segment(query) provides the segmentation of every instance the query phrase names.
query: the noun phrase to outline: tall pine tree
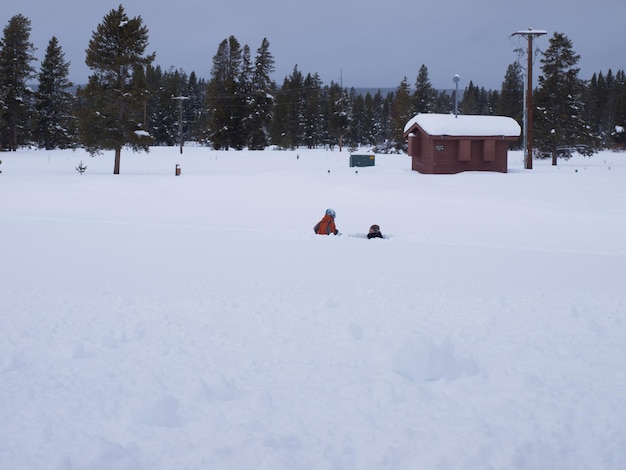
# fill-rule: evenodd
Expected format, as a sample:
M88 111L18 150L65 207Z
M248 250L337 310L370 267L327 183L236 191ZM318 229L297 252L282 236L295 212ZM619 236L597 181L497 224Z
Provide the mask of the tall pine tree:
M81 94L82 105L80 110L79 132L82 145L93 155L98 154L105 150L115 150L114 174L120 174L121 149L125 146L131 147L133 151L148 150L150 138L143 126L144 107L146 99L145 68L153 62L154 54L145 55L148 44L148 28L144 25L141 16L129 18L122 5L112 10L106 15L93 34L86 52L86 63L93 72Z
M219 43L218 49L213 58L213 63L210 80L207 85L205 108L208 114L207 118L208 126L208 138L215 149L228 149L232 146L236 148L242 148L245 140L242 119L244 115L246 106L245 99L240 90L240 82L242 71L243 54L240 43L233 35Z
M206 92L206 83L204 79L199 79L193 70L189 76L188 84L189 96L189 100L185 104L184 113L185 119L189 124L189 129L187 139L196 142L202 142L206 127L202 124L204 113L203 105Z
M587 87L587 91L585 97L587 116L587 120L591 128L600 138L604 148L613 146L616 136L624 125L623 114L619 112L623 105L624 86L623 81L623 71L619 71L614 75L610 68L605 75L601 70L598 74L594 73Z
M247 135L248 147L253 150L262 150L270 143L270 127L276 86L269 76L274 70L275 62L273 56L269 50L269 42L265 37L256 52L256 59L252 68L250 94L248 100L248 118Z
M391 111L393 131L393 140L396 150L402 151L406 150L407 144L403 136L405 124L413 117L413 110L411 98L410 88L406 76L397 88L393 101Z
M591 132L585 120L585 114L583 96L585 85L578 77L579 70L576 66L580 58L573 50L572 42L563 34L555 32L549 41L549 47L543 54L541 61L542 65L542 75L538 77L539 89L536 94L535 103L537 111L533 113L534 117L534 127L533 132L535 143L535 147L542 155L546 154L552 157L552 165L557 165L557 157L570 158L575 150L584 155L590 155L594 153L598 144L596 138Z
M69 148L75 146L76 120L73 113L75 98L69 90L73 85L68 79L70 63L65 60L65 56L56 37L52 37L48 44L39 74L39 85L36 95L36 122L33 132L33 136L39 147L49 150L56 148Z
M484 87L476 87L471 80L464 91L462 99L459 105L459 113L471 115L489 115L494 113L498 94L494 97L493 93L487 92Z
M33 44L30 40L31 24L30 20L19 13L11 19L3 31L3 36L0 42L0 147L5 150L17 151L18 146L28 143L29 139L29 123L33 110L33 92L27 84L29 80L35 78L35 70L32 65L35 49Z
M612 93L615 110L614 122L612 135L613 141L619 148L626 149L626 73L622 70L618 70L615 75L615 80Z
M356 92L355 88L351 87L349 93L349 100L351 104L350 108L350 124L346 138L346 144L349 145L351 151L359 146L359 144L363 143L366 132L365 126L366 124L366 120L365 97L361 94Z
M520 63L516 62L509 65L502 83L501 90L498 101L496 105L496 114L511 117L517 121L520 126L523 126L524 103L524 85L523 72ZM520 136L514 146L520 149L523 144L523 136Z
M495 112L499 115L512 117L521 124L522 123L523 113L524 82L522 69L519 63L516 62L508 66L501 88L501 91Z
M386 143L392 138L391 133L392 126L391 123L391 105L393 98L393 93L388 93L384 98L379 88L376 93L372 98L371 103L366 99L366 107L369 108L368 112L371 116L370 121L371 122L370 139L371 144L376 146L376 149L380 149L384 151L388 151L385 147Z
M305 111L307 107L304 80L303 76L296 65L290 75L284 79L282 87L276 92L276 102L274 118L272 123L271 130L272 143L281 147L293 149L304 143L305 139L304 134L305 130L302 125L305 115Z
M328 136L327 127L324 121L324 110L322 82L317 72L311 76L310 72L304 79L302 92L304 105L303 116L303 143L309 148L315 148L319 145L328 140Z
M188 79L186 74L181 70L172 69L163 73L158 65L156 68L148 67L146 77L149 91L148 106L148 128L153 139L154 145L170 145L180 144L180 126L182 123L183 143L187 134L189 120L185 112L188 106ZM182 108L183 114L182 122L180 114Z
M349 111L350 105L346 90L342 88L340 84L335 83L331 81L330 85L328 88L326 116L328 124L328 131L331 139L330 144L332 148L335 144L339 145L339 152L343 147L343 140L348 130L350 123L350 115Z
M431 113L432 111L435 92L429 79L427 66L422 65L419 70L415 85L415 89L413 96L415 114L422 113Z
M364 144L372 146L376 145L376 131L378 127L376 119L377 113L375 101L370 92L366 92L363 102L363 116L361 125L362 127L362 132L361 139ZM380 96L380 89L376 95Z

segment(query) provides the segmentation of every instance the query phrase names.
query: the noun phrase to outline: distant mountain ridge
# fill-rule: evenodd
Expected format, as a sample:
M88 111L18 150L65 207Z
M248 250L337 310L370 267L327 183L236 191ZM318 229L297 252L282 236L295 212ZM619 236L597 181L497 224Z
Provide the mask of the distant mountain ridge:
M397 91L397 87L393 88L388 87L384 88L353 87L355 91L358 95L365 95L368 93L373 96L380 90L382 96L386 96L389 93L394 93ZM455 90L453 89L437 89L437 91L446 93L451 96ZM460 97L462 95L462 91L460 89L459 93Z

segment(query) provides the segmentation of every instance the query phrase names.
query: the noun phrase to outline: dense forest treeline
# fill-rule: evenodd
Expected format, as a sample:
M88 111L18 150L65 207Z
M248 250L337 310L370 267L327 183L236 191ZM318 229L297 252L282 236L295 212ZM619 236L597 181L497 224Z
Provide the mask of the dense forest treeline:
M453 113L455 106L455 91L436 90L430 82L426 65L421 66L414 81L404 77L393 92L362 93L334 82L326 85L317 73L303 72L296 67L280 84L273 81L274 59L266 38L254 52L232 36L220 42L213 58L210 76L205 78L177 69L164 70L154 63L155 56L144 54L148 43L148 30L139 17L129 19L121 6L109 13L95 31L86 51L86 63L93 72L88 83L77 87L69 81L69 64L57 39L51 38L39 68L35 69L34 47L30 40L30 20L22 15L11 17L0 41L0 149L10 151L27 145L48 149L83 147L94 153L115 148L118 160L121 148L146 149L150 145L177 145L181 139L217 149L263 149L270 145L285 148L307 147L348 148L367 146L378 152L399 152L405 150L403 127L416 113ZM537 156L568 157L574 151L590 154L601 148L626 148L626 78L623 70L598 71L588 80L579 79L577 64L580 58L573 50L572 42L563 34L555 33L542 57L535 99L533 134ZM487 90L470 81L458 98L459 114L502 115L514 117L522 126L524 101L524 68L517 62L507 66L500 90Z

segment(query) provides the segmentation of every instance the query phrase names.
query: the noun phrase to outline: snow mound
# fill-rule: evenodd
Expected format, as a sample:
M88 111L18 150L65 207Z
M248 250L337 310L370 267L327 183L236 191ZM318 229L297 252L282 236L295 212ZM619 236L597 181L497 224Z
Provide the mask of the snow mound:
M452 380L464 375L473 376L478 374L479 368L471 355L458 353L450 339L446 337L439 345L423 334L419 333L405 339L404 343L394 352L392 359L392 367L394 372L412 381L423 381Z
M57 463L56 468L66 470L88 470L133 470L141 467L140 463L133 456L133 451L136 450L134 445L132 444L127 448L119 443L108 440L100 436L95 435L88 437L80 456L73 459L67 458L62 461Z

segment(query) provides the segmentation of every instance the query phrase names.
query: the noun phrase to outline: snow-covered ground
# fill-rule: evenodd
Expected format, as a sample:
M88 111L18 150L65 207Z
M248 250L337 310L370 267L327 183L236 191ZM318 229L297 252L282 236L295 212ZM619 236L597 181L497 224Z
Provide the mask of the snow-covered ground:
M0 469L72 470L161 469L624 469L626 458L626 153L603 152L591 158L577 157L552 168L549 161L534 161L534 170L524 170L520 152L509 153L509 173L463 173L456 175L423 175L411 171L409 157L377 155L375 167L349 168L349 152L315 150L247 152L218 152L205 148L154 148L149 154L122 153L121 175L114 176L112 153L92 159L81 151L21 151L0 156ZM316 236L311 229L329 206L335 210L341 236ZM364 235L371 224L378 223L387 240L367 240ZM88 167L82 177L75 169L81 161Z

